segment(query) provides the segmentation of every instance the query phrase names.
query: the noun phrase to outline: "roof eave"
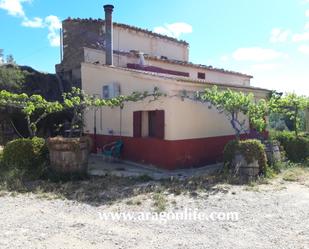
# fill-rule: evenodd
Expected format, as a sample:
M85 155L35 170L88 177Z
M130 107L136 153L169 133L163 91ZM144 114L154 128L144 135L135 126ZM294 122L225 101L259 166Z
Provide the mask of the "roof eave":
M243 89L255 91L261 91L266 93L270 93L272 91L271 90L263 88L256 87L250 86L227 84L212 82L205 81L201 80L197 80L189 79L182 77L173 77L169 75L151 72L125 68L121 67L104 65L100 64L96 64L83 62L85 64L96 66L118 70L146 75L146 76L159 78L161 79L172 80L189 84L194 84L202 86L215 86L229 88L239 89Z

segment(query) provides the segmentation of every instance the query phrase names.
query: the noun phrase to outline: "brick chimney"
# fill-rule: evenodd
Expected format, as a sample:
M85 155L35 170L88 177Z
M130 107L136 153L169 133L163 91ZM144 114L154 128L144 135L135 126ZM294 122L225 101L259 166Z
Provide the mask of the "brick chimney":
M113 65L113 29L112 14L114 6L112 5L104 5L105 17L105 41L106 59L106 64L109 65Z

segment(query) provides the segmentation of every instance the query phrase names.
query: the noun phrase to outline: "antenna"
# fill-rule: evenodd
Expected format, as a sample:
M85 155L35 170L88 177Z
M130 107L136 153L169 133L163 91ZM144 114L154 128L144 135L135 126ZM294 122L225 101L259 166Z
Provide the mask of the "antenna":
M60 40L60 64L62 62L63 58L63 35L62 28L60 28L59 33L60 31L60 36L59 34Z

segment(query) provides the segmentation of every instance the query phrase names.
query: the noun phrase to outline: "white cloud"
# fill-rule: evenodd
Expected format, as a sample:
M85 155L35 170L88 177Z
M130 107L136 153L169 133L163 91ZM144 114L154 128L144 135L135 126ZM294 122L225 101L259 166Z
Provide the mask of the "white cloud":
M275 29L272 29L271 33L270 42L274 43L278 43L285 42L287 41L289 36L290 36L291 32L290 30L285 30L277 28L273 28Z
M225 55L224 55L220 57L220 60L223 62L227 62L229 60L229 56Z
M302 45L298 47L298 51L304 54L308 54L309 56L309 45Z
M52 15L45 17L45 19L39 17L35 17L32 19L27 17L27 16L23 8L23 3L30 3L33 1L31 0L0 0L0 9L2 9L6 10L8 14L17 17L22 18L22 22L21 25L25 27L32 28L42 28L46 27L48 29L48 33L47 37L51 46L59 46L60 44L59 30L61 27L61 22L57 16Z
M294 34L292 40L294 42L296 42L309 41L309 32L306 32L302 33Z
M53 15L49 15L43 20L42 18L36 17L32 20L30 20L26 17L25 17L23 22L22 23L23 26L33 28L46 28L48 29L48 33L47 37L49 42L52 47L56 47L60 46L60 39L59 30L62 26L60 19L57 16Z
M251 47L247 48L240 48L236 50L233 54L233 58L238 61L255 61L259 62L272 60L280 58L283 58L285 55L282 53L272 49L266 49L258 47Z
M306 70L306 63L303 61L285 61L284 63L280 64L280 68L273 70L267 70L255 71L253 75L254 77L251 83L254 86L266 88L284 92L295 92L302 95L309 95L309 88L307 87L308 83L308 73ZM297 66L293 65L297 62Z
M154 30L154 32L169 36L176 38L179 38L182 34L191 33L192 33L192 26L189 24L181 22L176 22L178 23L166 24L163 26L156 27L152 30Z
M59 29L62 27L61 22L57 16L52 15L45 17L45 23L48 28L48 36L47 36L51 46L55 47L60 46L60 42Z
M254 71L261 71L272 70L276 69L280 67L280 64L272 63L262 63L260 64L255 64L251 65L251 70Z
M22 23L22 26L26 27L35 28L43 28L44 26L43 19L38 17L34 17L36 18L33 18L33 20L29 20L28 18L25 18Z
M26 2L30 3L32 1L30 0L1 0L0 3L0 8L5 10L7 11L9 15L23 17L25 17L25 13L23 8L22 3Z
M294 42L298 42L309 41L309 21L307 21L304 26L304 31L299 33L294 33L292 34L291 30L285 29L276 28L272 29L271 33L270 42L275 43L288 41L289 36L292 36L292 41ZM308 17L309 17L309 9L305 11L305 16ZM307 0L305 1L309 3L309 0Z

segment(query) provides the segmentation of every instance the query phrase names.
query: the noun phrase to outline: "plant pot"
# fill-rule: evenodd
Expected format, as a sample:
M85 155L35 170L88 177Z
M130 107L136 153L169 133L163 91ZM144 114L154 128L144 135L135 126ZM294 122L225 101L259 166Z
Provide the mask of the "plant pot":
M53 138L49 138L47 141L50 157L50 165L52 170L58 173L63 174L86 174L88 167L88 160L90 149L90 138L87 137L73 138L55 137Z
M274 163L279 162L282 160L281 155L279 142L275 141L265 141L265 152L267 157L267 161L269 165L273 165Z
M247 162L246 157L239 152L237 154L236 152L232 163L231 174L234 176L239 178L241 182L245 182L256 179L259 174L260 170L259 164L257 159L252 161L253 162Z

